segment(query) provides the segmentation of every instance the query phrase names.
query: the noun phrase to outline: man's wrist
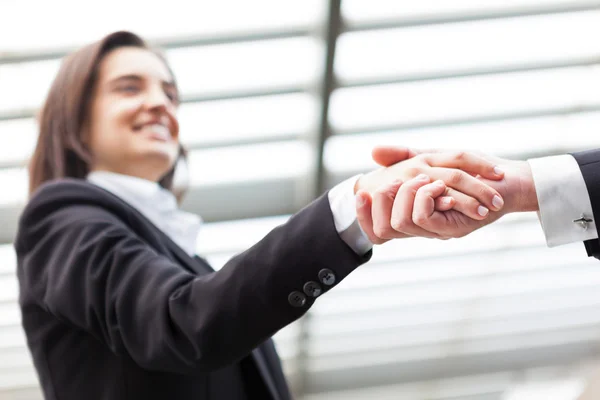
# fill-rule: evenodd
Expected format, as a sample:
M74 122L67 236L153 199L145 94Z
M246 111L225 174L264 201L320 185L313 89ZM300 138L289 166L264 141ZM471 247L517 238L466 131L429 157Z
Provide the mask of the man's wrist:
M520 193L519 210L517 211L523 212L538 211L539 209L538 197L537 195L530 164L526 161L518 161L519 166L518 170L520 171L519 179Z
M538 211L538 200L531 167L527 161L518 161L502 159L497 158L498 167L505 172L503 180L498 181L494 181L483 179L484 182L497 190L505 201L505 205L500 211L501 215L517 212Z

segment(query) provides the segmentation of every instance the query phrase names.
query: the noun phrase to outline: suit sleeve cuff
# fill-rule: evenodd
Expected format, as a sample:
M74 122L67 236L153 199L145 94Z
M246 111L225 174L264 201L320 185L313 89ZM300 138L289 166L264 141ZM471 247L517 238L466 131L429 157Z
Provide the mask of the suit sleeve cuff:
M573 221L583 217L587 219L593 219L593 213L591 203L581 171L575 159L570 155L560 155L527 160L531 168L539 205L538 215L548 246L552 247L573 242L584 241L598 238L595 221L584 224Z
M333 188L328 193L328 197L334 220L335 227L342 240L358 255L363 255L372 249L373 245L369 240L365 233L363 232L357 219L354 190L355 184L360 175L357 175L344 181Z

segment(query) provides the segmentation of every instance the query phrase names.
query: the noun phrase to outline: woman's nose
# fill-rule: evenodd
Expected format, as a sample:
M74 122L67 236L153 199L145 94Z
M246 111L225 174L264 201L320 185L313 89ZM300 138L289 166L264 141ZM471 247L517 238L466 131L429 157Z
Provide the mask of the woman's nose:
M161 88L153 88L149 90L145 99L145 104L148 110L158 108L166 108L169 103L169 99L168 97Z

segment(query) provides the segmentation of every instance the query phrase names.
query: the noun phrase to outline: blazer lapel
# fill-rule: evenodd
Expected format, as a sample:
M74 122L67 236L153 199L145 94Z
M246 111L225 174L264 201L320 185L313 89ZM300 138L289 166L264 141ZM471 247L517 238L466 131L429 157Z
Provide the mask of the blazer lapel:
M160 236L161 242L165 244L171 253L181 264L181 266L193 273L199 275L215 272L213 268L203 259L197 256L191 256L177 244L167 235L161 230L152 225Z
M181 263L184 268L195 274L203 274L215 272L204 260L199 258L196 260L175 243L171 238L155 225L143 214L136 208L115 194L108 190L90 183L91 186L109 196L113 201L121 205L121 210L124 210L127 216L134 215L135 219L147 225L146 232L148 229L158 235L157 239L160 238L160 243L166 245L170 251ZM124 218L125 222L131 225L130 218Z

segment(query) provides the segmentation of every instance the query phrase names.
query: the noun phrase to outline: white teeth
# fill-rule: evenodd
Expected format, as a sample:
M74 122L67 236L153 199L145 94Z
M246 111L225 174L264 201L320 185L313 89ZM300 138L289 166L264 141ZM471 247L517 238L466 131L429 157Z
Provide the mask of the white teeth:
M146 126L146 130L147 129L151 130L154 133L159 135L166 140L169 140L171 135L168 129L168 128L163 125L159 124L151 124Z

